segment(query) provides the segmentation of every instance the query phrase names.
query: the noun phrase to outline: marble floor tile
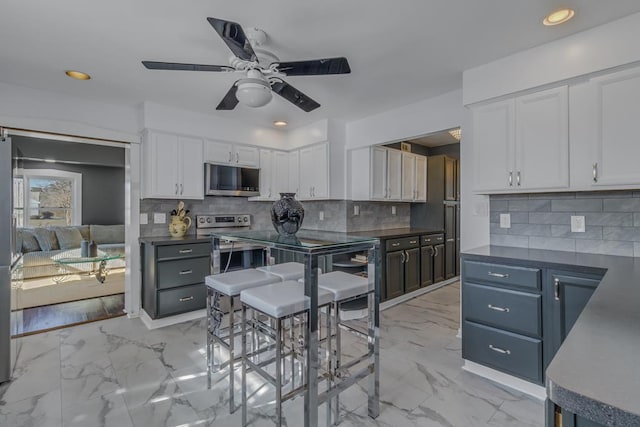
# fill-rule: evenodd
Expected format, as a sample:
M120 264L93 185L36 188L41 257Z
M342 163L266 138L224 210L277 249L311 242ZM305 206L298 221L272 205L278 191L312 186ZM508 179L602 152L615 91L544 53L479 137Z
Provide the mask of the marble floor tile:
M62 413L63 427L71 426L86 427L84 426L117 427L134 427L127 407L122 396L115 393L109 393L93 399L80 402L63 407Z
M60 390L54 390L47 393L33 396L29 398L16 402L8 404L0 403L0 426L43 427L58 427L62 425Z
M61 382L62 402L63 406L94 399L116 391L122 387L118 382L110 361L108 357L89 362L79 368L76 366L63 366L61 373Z

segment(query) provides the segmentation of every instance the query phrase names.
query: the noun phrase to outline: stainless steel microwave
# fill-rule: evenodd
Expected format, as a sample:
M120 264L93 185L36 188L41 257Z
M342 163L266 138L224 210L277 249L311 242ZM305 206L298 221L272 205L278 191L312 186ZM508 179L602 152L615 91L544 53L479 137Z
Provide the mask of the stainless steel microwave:
M259 185L259 180L260 174L258 168L254 168L234 166L209 163L205 163L205 195L244 196L259 196L260 192Z

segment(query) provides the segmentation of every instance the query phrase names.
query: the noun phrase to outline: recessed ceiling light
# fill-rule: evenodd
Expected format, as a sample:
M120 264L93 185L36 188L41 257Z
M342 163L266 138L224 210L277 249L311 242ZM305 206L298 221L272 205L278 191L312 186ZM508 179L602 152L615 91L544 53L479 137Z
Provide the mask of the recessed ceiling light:
M566 8L560 9L551 13L544 18L543 23L546 26L552 26L561 24L570 20L575 15L575 11L573 9Z
M278 127L282 127L287 126L288 123L286 121L280 120L278 120L273 122L274 126Z
M462 140L461 139L461 129L459 128L455 129L453 129L448 131L449 134L458 141Z
M71 70L64 71L66 72L64 73L69 77L78 80L87 80L92 79L90 75L83 72Z

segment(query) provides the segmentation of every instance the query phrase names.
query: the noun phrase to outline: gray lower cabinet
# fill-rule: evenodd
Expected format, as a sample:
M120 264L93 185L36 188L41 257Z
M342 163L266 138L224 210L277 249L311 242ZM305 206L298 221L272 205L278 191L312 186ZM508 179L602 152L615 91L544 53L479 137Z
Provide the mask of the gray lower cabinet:
M496 260L490 257L474 257L468 260L463 254L462 265L462 350L463 358L541 385L544 384L544 371L573 326L603 276L594 273L568 270L564 271L548 268L543 264L516 265L516 261Z
M429 235L421 236L421 287L425 287L443 281L445 277L444 252L444 234Z
M145 243L141 245L142 267L142 302L144 311L153 319L169 316L205 308L206 304L206 290L203 279L211 272L211 244L207 242L188 242L182 243L161 244L155 243Z
M385 262L386 267L385 274L385 293L386 299L391 299L400 296L404 294L404 255L403 251L394 251L386 253Z

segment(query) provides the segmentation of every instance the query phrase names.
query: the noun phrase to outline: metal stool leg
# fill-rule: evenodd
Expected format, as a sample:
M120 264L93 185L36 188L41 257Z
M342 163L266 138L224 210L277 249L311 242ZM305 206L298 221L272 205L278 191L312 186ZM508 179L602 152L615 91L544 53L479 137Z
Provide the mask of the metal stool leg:
M340 319L339 311L340 309L340 303L336 302L334 305L334 321L336 333L336 347L334 363L334 369L333 373L338 377L338 371L341 365L341 342ZM339 393L335 398L334 405L335 403L334 414L334 425L337 425L339 422Z
M334 374L332 370L334 365L333 361L334 355L333 357L332 345L333 335L331 317L331 307L334 305L332 304L326 307L326 325L327 333L326 331L327 347L327 357L326 359L328 376L327 381L327 390L330 390L333 385L334 379ZM327 423L328 427L331 423L332 411L332 399L328 399L326 403L327 407L326 408Z
M234 396L235 388L234 380L235 372L235 358L234 345L235 337L234 308L234 297L230 295L229 310L229 377L229 408L230 414L236 411Z
M276 426L281 427L282 423L282 381L281 376L282 372L282 362L281 358L282 352L282 336L281 338L282 329L281 320L277 318L276 322L276 332L275 336L276 340L275 358L276 366L275 382L276 394Z
M247 365L246 361L247 355L247 341L246 337L247 333L246 328L247 323L246 320L246 306L242 305L242 330L241 334L242 344L242 359L241 372L242 394L242 427L247 426L247 394L246 379Z

